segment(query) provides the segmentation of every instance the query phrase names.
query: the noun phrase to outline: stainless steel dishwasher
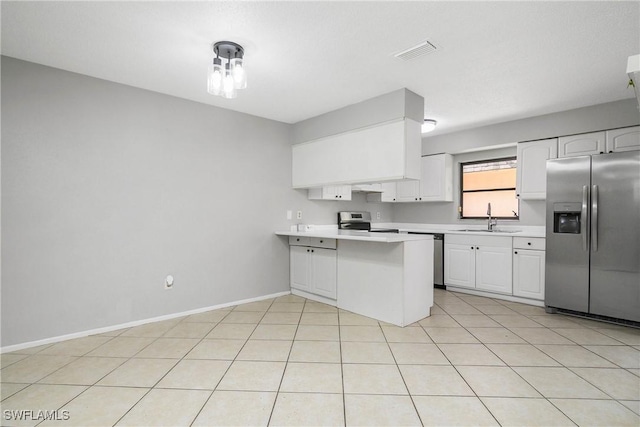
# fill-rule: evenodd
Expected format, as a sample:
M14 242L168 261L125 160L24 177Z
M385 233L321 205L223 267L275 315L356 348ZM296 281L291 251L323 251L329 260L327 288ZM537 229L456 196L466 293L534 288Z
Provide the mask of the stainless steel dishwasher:
M432 235L434 240L434 269L433 267L434 275L434 287L439 288L446 289L446 286L444 284L444 234L440 233L416 232L408 232L408 234L413 234Z

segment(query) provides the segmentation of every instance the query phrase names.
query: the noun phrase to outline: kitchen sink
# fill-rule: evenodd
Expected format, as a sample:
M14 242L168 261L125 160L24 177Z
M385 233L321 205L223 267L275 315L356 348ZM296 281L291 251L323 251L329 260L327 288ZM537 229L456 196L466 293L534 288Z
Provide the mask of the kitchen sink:
M491 230L483 229L463 229L461 230L452 230L450 231L463 232L483 232L504 233L516 233L522 231L520 230L507 230L495 229Z

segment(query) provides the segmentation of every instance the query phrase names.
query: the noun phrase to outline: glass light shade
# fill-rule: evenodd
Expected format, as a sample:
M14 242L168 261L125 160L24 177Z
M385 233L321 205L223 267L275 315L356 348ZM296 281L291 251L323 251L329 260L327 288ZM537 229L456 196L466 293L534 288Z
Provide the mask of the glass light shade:
M221 95L224 71L221 64L221 60L215 57L213 64L209 66L208 71L208 83L207 88L208 92L214 95Z
M429 119L425 119L421 127L421 133L426 133L430 132L434 130L437 124L436 120Z
M242 89L246 88L247 84L246 77L246 73L244 67L242 58L234 58L230 60L231 67L231 71L234 79L234 84L236 89Z
M226 98L232 99L236 97L237 93L234 79L230 67L229 63L226 63L225 74L222 83L222 95Z

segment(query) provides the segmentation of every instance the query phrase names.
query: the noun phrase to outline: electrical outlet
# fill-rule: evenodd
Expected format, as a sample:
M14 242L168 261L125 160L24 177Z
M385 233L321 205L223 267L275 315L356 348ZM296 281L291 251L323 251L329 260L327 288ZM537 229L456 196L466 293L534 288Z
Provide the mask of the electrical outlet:
M297 210L297 214L296 218L299 220L303 219L302 218L302 212L300 209L298 212Z
M381 215L380 212L376 212L376 217L379 221L381 219Z
M167 276L165 279L164 288L167 289L172 289L174 282L174 277L171 275L167 275Z

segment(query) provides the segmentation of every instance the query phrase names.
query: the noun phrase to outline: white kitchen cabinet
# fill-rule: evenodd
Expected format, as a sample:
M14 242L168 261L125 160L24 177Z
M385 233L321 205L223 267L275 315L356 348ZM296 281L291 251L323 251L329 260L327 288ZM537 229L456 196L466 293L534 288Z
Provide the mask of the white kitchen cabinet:
M517 143L517 162L516 195L519 199L544 200L546 197L546 160L557 158L558 152L558 138Z
M352 198L351 185L332 185L330 186L324 186L320 188L313 188L308 190L308 198L312 200L351 200Z
M367 194L366 198L367 202L396 202L396 195L397 183L393 182L385 183L379 184L380 186L381 192Z
M640 150L640 126L630 127L606 131L606 151L609 153L614 152L627 151Z
M558 138L558 158L586 155L599 154L604 153L606 148L605 143L605 131L601 132L598 132L567 136Z
M527 238L515 237L513 244L513 295L516 296L539 300L544 300L545 280L545 238Z
M473 236L454 234L446 234L445 239L445 285L450 286L468 288L497 293L512 294L512 242L510 237L496 236Z
M426 202L449 201L453 201L453 156L449 154L437 154L437 155L422 156L421 167L421 175L419 195L420 201Z
M420 195L420 181L416 180L409 180L405 181L401 181L396 183L396 202L410 202L419 201Z
M336 268L337 264L336 243L335 239L301 238L290 237L290 282L291 288L332 299L335 300L337 296L337 272Z

